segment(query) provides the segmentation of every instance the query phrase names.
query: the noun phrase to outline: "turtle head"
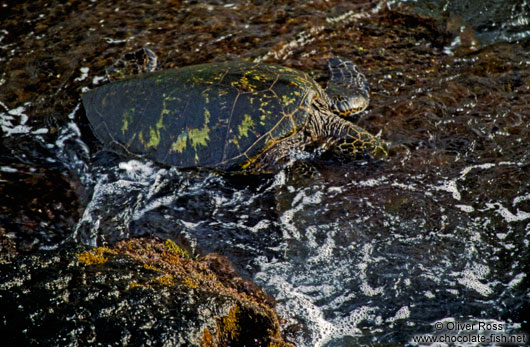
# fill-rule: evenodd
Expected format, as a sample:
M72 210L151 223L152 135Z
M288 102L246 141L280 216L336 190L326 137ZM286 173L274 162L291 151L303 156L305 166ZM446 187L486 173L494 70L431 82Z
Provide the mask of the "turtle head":
M328 107L336 114L342 117L349 117L359 113L366 109L369 103L369 85L365 77L360 71L354 63L346 59L340 58L332 58L328 60L328 67L330 75L330 79L326 90Z

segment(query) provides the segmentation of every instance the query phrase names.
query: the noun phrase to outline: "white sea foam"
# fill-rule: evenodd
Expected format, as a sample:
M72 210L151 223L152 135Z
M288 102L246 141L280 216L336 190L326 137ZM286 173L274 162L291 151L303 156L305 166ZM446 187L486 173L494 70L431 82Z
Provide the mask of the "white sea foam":
M522 196L518 196L514 198L513 202L513 206L514 206L520 203L525 201L530 200L530 193L528 193Z
M17 169L10 166L0 166L0 171L10 173L15 173L19 171Z
M407 306L403 306L396 312L394 316L387 319L386 321L389 322L394 322L397 320L401 320L406 319L410 317L410 308Z
M453 273L454 277L458 277L458 282L465 287L473 290L484 297L488 297L494 292L493 288L496 282L482 283L487 277L490 272L490 268L485 265L481 264L474 264L460 272Z
M26 107L22 106L12 109L8 109L6 105L0 102L0 104L7 112L0 112L0 127L2 131L6 137L15 134L27 134L31 132L31 128L26 124L29 118L25 113Z
M526 273L518 273L508 284L508 286L511 288L513 288L519 285L524 279L527 275Z
M505 207L500 203L486 203L487 209L494 209L497 214L504 218L507 223L518 222L530 219L530 212L523 211L518 208L515 214Z
M256 243L268 252L266 256L232 239L224 241L240 250L252 250L256 254L254 261L258 269L254 279L278 300L278 311L288 322L301 324L307 334L299 338L298 345L329 346L344 337L357 337L365 333L358 326L370 326L369 334L378 334L399 321L406 323L418 313L416 303L423 301L432 304L449 293L457 297L470 290L479 294L484 301L494 300L499 288L516 288L526 276L523 272L513 276L508 284L500 284L491 279L491 269L480 261L491 251L485 245L491 238L483 237L483 230L491 229L491 218L472 216L486 212L505 214L504 222L525 221L527 212L521 211L524 201L530 200L530 194L518 196L510 207L494 201L481 205L464 200L460 191L474 170L487 170L498 165L514 165L508 162L470 166L432 186L422 177L409 176L402 182L390 176L375 176L371 179L353 181L344 186L328 186L318 183L304 187L289 184L290 180L284 171L275 175L273 183L264 190L269 194L282 190L292 200L283 202L277 219L255 219L254 211L246 208L260 199L261 195L235 191L230 196L210 191L208 205L212 218L186 220L178 217L171 220L175 227L186 229L191 245L195 246L195 234L221 227L235 233L252 235L258 238L270 229L277 230L282 242L269 245ZM163 191L173 177L167 177L174 169L161 169L149 161L129 160L120 163L112 175L99 175L94 183L94 194L79 224L90 229L88 243L96 246L103 225L117 225L117 233L127 237L129 223L140 220L151 212L167 211L161 207L172 206L182 193L203 195L213 175L193 183L182 180L169 195ZM440 204L437 224L450 224L455 215L467 218L454 232L448 233L425 229L430 221L414 217L407 219L388 211L385 205L376 200L363 197L352 203L351 191L357 187L391 190L404 194L420 192L434 201L448 199L450 204ZM69 146L79 138L79 129L72 121L54 145L58 148ZM516 247L507 244L511 231L499 230L494 238L503 247ZM343 205L364 207L362 209L350 208L336 219L326 219L326 213L336 216ZM119 200L120 208L111 213L105 210L108 202ZM237 218L214 218L218 215L235 214ZM374 233L366 233L364 226L379 223L367 228ZM417 282L428 286L416 289ZM87 148L77 152L89 155ZM174 209L188 208L179 206Z
M95 76L92 80L92 84L97 86L98 85L107 79L105 76ZM84 89L83 92L89 91L88 90L88 89L85 91Z
M74 81L78 81L77 82L85 80L88 76L89 68L87 67L81 67L80 70L81 74L80 76L75 78Z
M454 206L464 212L470 213L474 211L475 209L471 206L470 205L456 204Z

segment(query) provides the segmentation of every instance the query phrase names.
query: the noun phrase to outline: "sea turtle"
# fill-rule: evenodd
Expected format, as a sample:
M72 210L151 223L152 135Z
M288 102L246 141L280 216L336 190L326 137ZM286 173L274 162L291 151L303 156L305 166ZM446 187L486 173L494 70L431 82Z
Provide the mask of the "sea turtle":
M369 100L368 85L364 76L351 61L341 58L330 58L328 62L330 80L325 92L307 73L279 65L241 61L202 64L168 70L147 72L103 85L85 93L82 98L87 117L95 134L104 144L152 159L157 162L183 168L196 167L225 171L256 173L275 173L289 161L291 150L324 146L346 157L356 157L360 152L375 155L386 154L384 142L342 117L358 113L365 109ZM155 65L150 62L145 64L152 71ZM146 57L151 58L152 51L144 51Z

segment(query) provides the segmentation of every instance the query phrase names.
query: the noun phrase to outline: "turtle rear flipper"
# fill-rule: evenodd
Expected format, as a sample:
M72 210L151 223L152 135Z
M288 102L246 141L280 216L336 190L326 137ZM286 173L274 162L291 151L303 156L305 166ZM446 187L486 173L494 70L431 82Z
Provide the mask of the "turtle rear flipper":
M142 73L155 71L157 66L157 55L151 50L145 47L136 51L127 53L125 54L110 67L106 68L106 74L109 81L121 80L126 77L136 75Z
M347 117L361 112L366 109L369 103L369 85L365 77L360 71L355 64L348 60L343 58L330 58L328 61L328 67L330 74L330 80L326 89L329 98L328 103L329 108L336 114L342 117Z

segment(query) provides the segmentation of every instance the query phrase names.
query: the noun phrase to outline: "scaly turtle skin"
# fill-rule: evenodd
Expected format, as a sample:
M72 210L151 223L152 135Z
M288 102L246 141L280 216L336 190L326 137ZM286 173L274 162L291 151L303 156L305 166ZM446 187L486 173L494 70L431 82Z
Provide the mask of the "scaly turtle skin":
M254 173L275 172L288 163L290 149L324 145L348 157L354 157L359 153L386 154L383 142L363 129L340 117L363 111L368 103L368 87L365 78L351 61L333 57L328 63L331 78L326 93L313 79L303 72L277 65L245 62L241 61L205 64L142 74L101 86L84 94L82 98L88 119L96 136L105 144L120 148L127 152L145 156L157 162L183 168L202 167L225 171L244 171Z

